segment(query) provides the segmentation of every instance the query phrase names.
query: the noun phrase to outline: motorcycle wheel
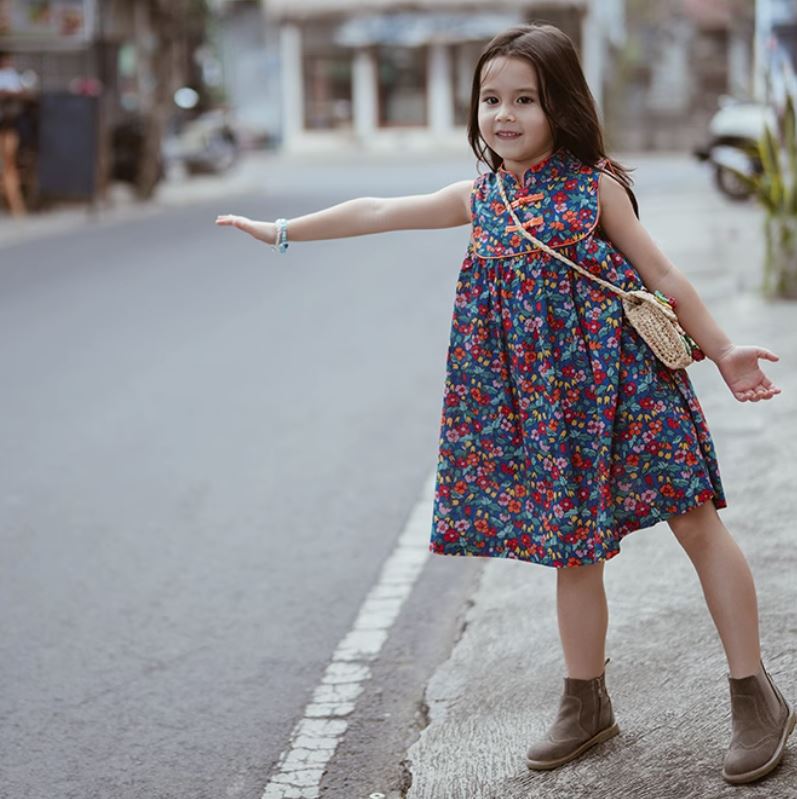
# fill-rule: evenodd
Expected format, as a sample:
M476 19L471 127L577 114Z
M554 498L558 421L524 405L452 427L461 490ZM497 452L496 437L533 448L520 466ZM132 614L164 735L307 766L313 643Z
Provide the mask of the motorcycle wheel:
M752 189L746 184L731 170L721 165L717 165L714 173L715 183L718 189L731 199L735 201L740 201L747 200L753 193Z
M221 174L232 168L239 158L240 150L236 139L229 133L225 131L217 131L212 134L206 143L204 150L195 157L185 159L185 165L189 174Z

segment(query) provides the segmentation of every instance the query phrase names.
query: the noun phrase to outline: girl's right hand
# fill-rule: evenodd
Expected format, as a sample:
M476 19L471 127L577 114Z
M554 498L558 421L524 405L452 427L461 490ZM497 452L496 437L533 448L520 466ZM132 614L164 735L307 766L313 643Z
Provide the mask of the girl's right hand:
M216 224L220 226L232 226L247 233L256 239L271 245L276 244L276 227L275 223L252 220L247 217L227 214L229 215L219 215L216 220Z
M726 383L737 400L741 402L766 400L782 392L764 373L758 365L758 360L762 359L775 362L780 360L779 356L762 347L733 345L723 352L715 361L717 367Z

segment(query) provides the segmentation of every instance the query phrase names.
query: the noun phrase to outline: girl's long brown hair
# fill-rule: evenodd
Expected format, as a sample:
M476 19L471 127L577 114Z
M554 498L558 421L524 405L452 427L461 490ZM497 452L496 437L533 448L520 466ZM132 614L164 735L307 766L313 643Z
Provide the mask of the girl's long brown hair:
M468 125L468 141L478 160L496 171L502 164L502 158L487 145L480 133L478 123L479 98L483 68L486 63L497 56L523 58L533 66L538 77L540 103L553 131L555 148L564 147L585 164L595 167L601 159L607 159L608 171L626 188L638 218L638 204L631 188L633 182L626 167L607 156L602 132L594 99L586 82L575 47L569 36L555 26L547 24L526 24L513 27L495 36L487 45L477 61L473 78Z

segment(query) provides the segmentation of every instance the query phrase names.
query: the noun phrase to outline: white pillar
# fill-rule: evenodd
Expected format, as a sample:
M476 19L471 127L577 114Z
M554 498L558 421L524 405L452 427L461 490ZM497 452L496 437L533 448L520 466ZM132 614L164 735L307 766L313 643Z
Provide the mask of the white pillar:
M450 49L447 44L440 42L432 42L428 50L428 118L430 130L436 135L445 135L451 132L453 128L453 107L452 84Z
M754 99L760 102L766 102L766 72L769 59L768 43L772 33L773 16L770 0L757 0L755 8L754 61L754 72L753 93Z
M356 50L354 58L352 72L352 87L354 128L358 139L364 143L368 142L376 129L378 112L377 105L377 78L375 58L373 51L367 48Z
M148 7L144 4L138 3L133 6L133 28L135 36L135 51L136 87L140 109L146 113L150 112L153 107L157 78L152 69L152 51L155 41L152 31L152 22Z
M727 92L731 95L745 97L751 95L752 80L751 82L752 69L750 61L750 54L747 39L737 30L731 29L729 33L728 50L728 61Z
M592 0L586 4L581 23L581 50L580 59L587 83L595 99L599 115L603 117L603 88L604 56L605 44L603 30L596 0Z
M290 147L301 133L304 127L303 111L304 97L301 31L297 25L285 22L280 29L280 70L282 115L283 125L282 130L284 146Z

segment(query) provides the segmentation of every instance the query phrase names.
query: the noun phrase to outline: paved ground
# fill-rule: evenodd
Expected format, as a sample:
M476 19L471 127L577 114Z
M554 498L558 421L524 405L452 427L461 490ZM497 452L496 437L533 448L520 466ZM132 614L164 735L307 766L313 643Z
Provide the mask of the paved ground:
M741 789L725 784L719 773L730 736L730 710L725 657L704 602L697 575L665 523L635 532L623 541L621 555L608 562L605 573L610 616L607 681L622 734L597 747L580 760L549 772L528 772L523 761L527 745L543 732L556 714L565 669L556 626L554 569L506 560L487 561L462 636L449 659L437 672L425 692L431 722L408 754L413 780L408 799L491 799L609 797L700 799L736 795L781 798L794 796L797 771L797 738L792 738L780 770L762 782ZM651 195L640 190L643 220L672 259L689 275L718 321L735 342L763 345L780 355L781 361L764 368L784 393L767 402L740 403L733 398L711 361L694 364L689 371L714 437L728 504L719 514L748 557L757 585L764 662L788 698L797 702L797 669L794 522L797 509L794 487L797 472L797 303L765 302L755 292L761 261L758 212L750 205L735 206L696 184ZM639 186L644 187L644 163L639 170Z

